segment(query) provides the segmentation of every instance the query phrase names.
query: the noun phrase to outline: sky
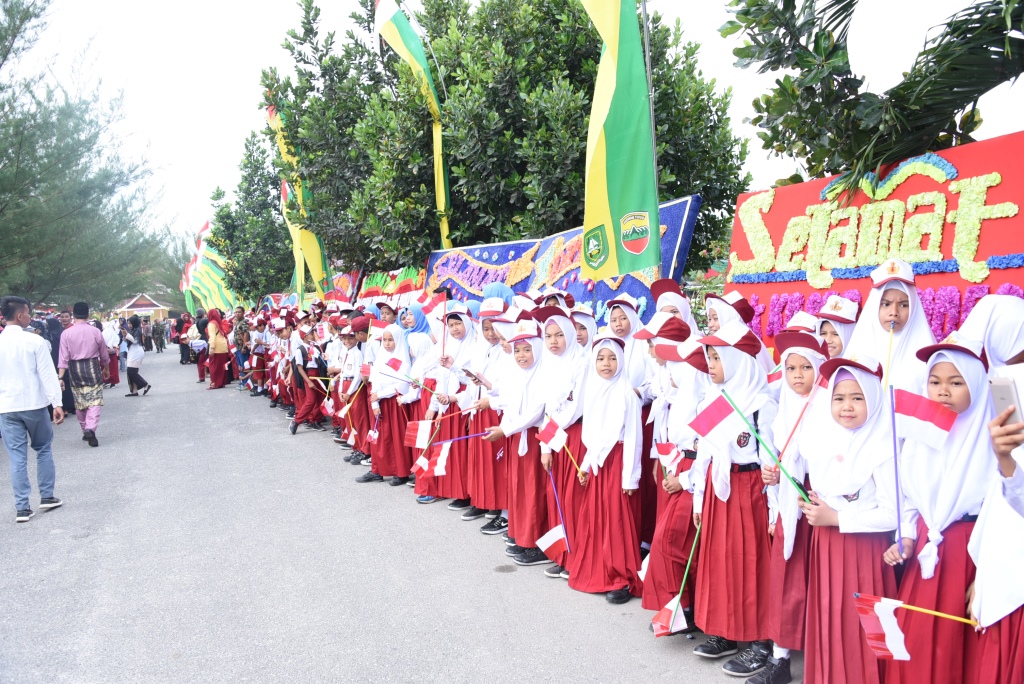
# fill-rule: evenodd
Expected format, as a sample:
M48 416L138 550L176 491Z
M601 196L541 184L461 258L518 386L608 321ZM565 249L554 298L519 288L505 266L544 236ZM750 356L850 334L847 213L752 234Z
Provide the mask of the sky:
M168 226L177 234L194 235L211 215L209 196L218 185L229 192L237 185L244 141L250 132L265 127L260 88L261 70L272 66L289 73L292 61L281 46L288 28L297 27L301 14L293 0L182 0L172 3L141 3L136 0L52 0L46 30L23 66L27 69L49 69L60 82L74 81L89 88L98 81L105 97L123 96L124 117L115 130L126 157L146 160L153 173L148 183L156 199L149 220L153 227ZM742 120L755 115L750 102L770 89L778 75L737 69L731 51L742 42L740 35L722 39L717 29L729 19L725 0L648 0L648 10L682 22L685 39L700 43L699 64L706 77L714 78L720 90L732 88L731 120L736 135L751 139L746 169L753 175L752 190L763 188L799 169L794 160L769 157L755 137L756 129ZM868 75L868 86L886 87L898 81L900 71L909 68L929 26L966 4L967 0L861 0L850 33L851 64L855 72ZM979 103L985 120L979 137L988 138L1020 129L1013 112L1024 109L1024 89L1004 86ZM322 1L320 31L342 34L352 25L347 16L358 7L355 0Z

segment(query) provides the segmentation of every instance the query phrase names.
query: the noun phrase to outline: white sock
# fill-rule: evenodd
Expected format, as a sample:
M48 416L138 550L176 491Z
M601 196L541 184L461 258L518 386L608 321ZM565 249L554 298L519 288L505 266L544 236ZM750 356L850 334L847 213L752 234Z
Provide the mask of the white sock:
M643 549L649 550L650 552L651 546L650 544L646 542L642 542L641 547Z
M509 513L508 509L503 509L500 514L500 517L505 518L507 521L508 517L508 513Z
M776 645L773 648L773 656L776 660L783 659L788 659L790 655L790 649L783 648Z

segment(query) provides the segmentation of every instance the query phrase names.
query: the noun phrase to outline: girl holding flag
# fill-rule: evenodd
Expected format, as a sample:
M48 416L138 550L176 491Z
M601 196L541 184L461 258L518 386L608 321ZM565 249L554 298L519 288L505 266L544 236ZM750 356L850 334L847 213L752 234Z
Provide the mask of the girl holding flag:
M553 487L557 488L557 501L554 489L548 488L548 508L556 511L560 505L568 548L573 549L576 543L576 527L583 498L577 467L585 454L582 439L582 416L584 380L590 365L589 355L577 341L576 330L567 309L557 306L545 306L534 311L534 316L542 322L544 338L543 366L545 383L548 389L545 405L545 416L566 433L565 447L554 449L546 443L541 442L541 461L546 471L552 473ZM568 552L564 552L552 560L556 564L544 572L549 577L568 578Z
M881 386L882 368L879 362L864 355L858 359L834 358L821 366L821 375L829 384L820 390L822 400L813 403L800 438L799 453L806 463L813 491L809 493L810 503L800 500L799 507L812 528L808 582L804 680L808 684L833 684L840 682L879 684L884 680L884 665L880 663L864 639L854 600L854 592L886 597L896 596L894 569L880 558L891 543L891 532L897 525L891 414Z
M754 684L778 684L791 681L790 650L803 650L806 621L806 603L811 530L799 507L801 493L787 478L780 477L779 466L766 464L762 469L762 480L769 488L769 533L774 537L771 549L769 578L772 590L769 600L767 636L774 642L773 653L764 670L749 680ZM775 337L785 380L781 388L778 413L772 425L774 446L787 473L798 483L806 487L806 465L799 453L800 437L821 365L828 360L827 345L812 334L801 332L783 332Z
M584 387L582 438L586 451L578 479L584 488L584 499L569 557L569 587L589 593L604 592L609 603L620 604L642 595L643 585L639 575L641 565L639 530L640 514L639 485L642 469L642 432L641 405L628 371L624 342L619 336L598 335L591 352L591 361Z
M509 503L508 532L510 545L505 552L517 564L524 566L546 564L551 562L537 546L537 540L551 529L553 518L549 514L546 497L547 476L541 464L537 428L543 421L546 392L541 386L541 365L542 342L539 325L533 319L523 319L514 324L500 323L504 328L502 335L512 347L517 368L502 379L505 385L500 390L499 398L502 415L500 425L490 428L484 439L489 442L503 442L504 456L513 460L509 467Z
M398 397L409 391L409 384L404 378L411 365L406 337L401 326L391 323L385 328L381 338L381 346L372 365L370 376L370 397L374 428L378 436L372 447L372 469L355 480L362 483L380 481L390 476L389 484L396 486L407 483L412 465L411 451L404 444L404 437L407 420L404 407L398 402Z
M995 459L987 434L993 410L987 383L987 364L983 361L981 344L953 334L940 344L918 350L917 356L927 363L927 381L924 388L929 398L957 414L947 438L931 446L909 434L900 453L903 491L902 550L894 543L883 556L888 565L907 564L897 598L905 603L951 614L961 615L964 598L975 577L975 566L966 549L990 483ZM886 682L972 682L979 639L966 624L905 610L897 614L912 661L890 663Z
M771 429L778 407L770 395L765 371L757 357L763 346L744 323L737 319L722 326L717 332L699 340L705 349L710 378L715 387L707 391L692 425L700 437L692 476L694 488L694 525L702 526L695 607L695 624L710 636L707 642L694 648L694 654L712 660L737 653L740 640L752 642L749 648L723 665L723 670L732 676L749 676L763 669L771 652L766 636L770 587L768 583L770 551L767 503L760 474L762 466L774 462L759 441L772 444Z

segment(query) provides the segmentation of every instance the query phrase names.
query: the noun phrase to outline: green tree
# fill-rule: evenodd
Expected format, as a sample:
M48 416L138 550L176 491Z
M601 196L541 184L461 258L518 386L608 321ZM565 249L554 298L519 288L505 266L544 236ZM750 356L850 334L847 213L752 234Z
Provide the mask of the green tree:
M1002 83L1016 79L1024 70L1024 52L1011 40L1012 32L1021 30L1024 4L994 0L981 1L952 16L940 32L928 41L902 82L882 95L859 92L863 82L850 69L845 39L857 0L829 0L817 3L807 0L731 0L737 17L721 27L723 36L742 31L747 43L733 51L741 68L757 67L759 73L785 71L771 91L754 102L755 118L764 149L800 160L811 177L850 172L844 181L845 188L855 187L870 171L878 175L883 166L929 151L972 141L971 135L982 122L976 105L980 96ZM802 178L796 175L779 183L799 182Z
M474 8L465 0L427 0L417 22L425 29L435 82L442 91L445 154L450 167L451 194L450 221L452 242L465 245L547 235L582 225L587 124L601 41L579 3L572 0L484 0ZM373 38L349 33L339 52L332 34L320 41L314 0L303 0L301 30L290 32L285 46L295 59L298 75L295 82L265 71L264 84L270 101L286 103L286 129L300 159L296 171L312 194L308 226L327 240L329 252L350 264L380 269L420 263L440 243L434 193L431 121L425 101L406 66L387 48L378 59ZM746 145L731 134L727 112L731 93L718 93L696 66L697 45L684 42L678 26L670 30L656 14L651 20L661 199L700 192L704 200L689 264L700 267L706 245L729 229L735 196L746 189L749 178L741 171ZM360 0L361 10L352 16L363 33L372 33L373 0Z
M239 166L241 178L236 188L234 202L227 201L225 192L218 187L211 197L214 213L209 242L226 259L225 282L230 289L244 299L257 301L268 293L285 291L294 272L294 263L288 230L280 213L280 181L271 163L271 159L265 143L254 131L246 140L243 157Z

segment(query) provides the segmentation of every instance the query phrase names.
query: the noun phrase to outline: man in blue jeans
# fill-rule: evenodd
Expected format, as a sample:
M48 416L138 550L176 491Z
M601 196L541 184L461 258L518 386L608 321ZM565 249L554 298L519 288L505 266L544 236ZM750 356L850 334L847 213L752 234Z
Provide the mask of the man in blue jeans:
M20 297L6 296L0 299L0 312L8 324L0 334L0 368L4 377L0 387L0 434L10 458L12 483L16 506L16 523L28 522L34 515L29 502L31 487L27 469L28 445L36 452L38 486L41 499L39 509L46 510L61 507L62 501L54 497L55 471L51 448L53 432L48 405L53 407L52 423L59 424L64 420L60 385L45 339L24 331L31 320L30 302Z

